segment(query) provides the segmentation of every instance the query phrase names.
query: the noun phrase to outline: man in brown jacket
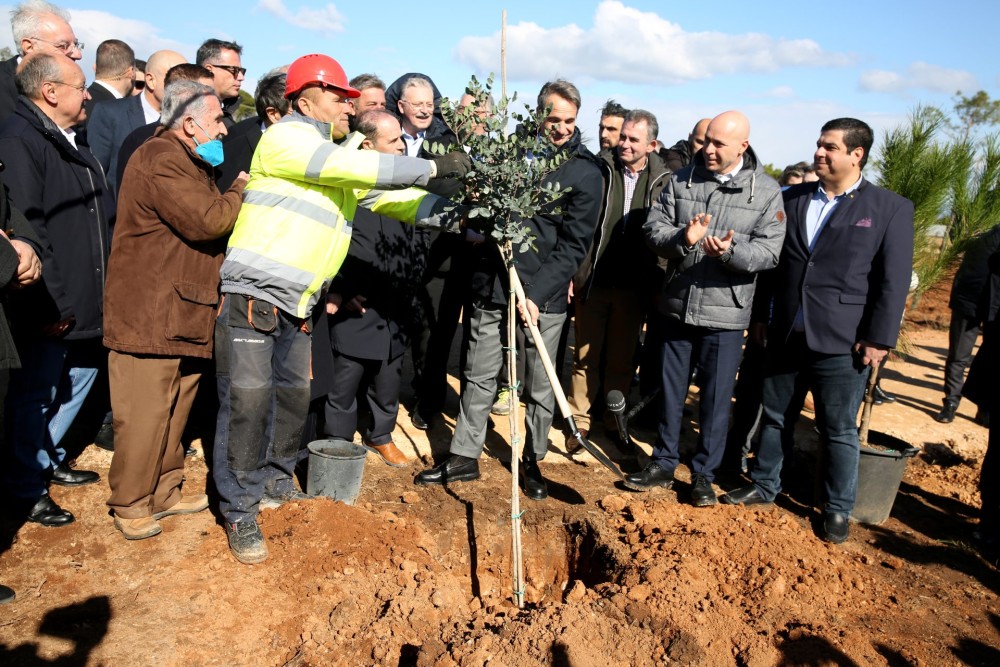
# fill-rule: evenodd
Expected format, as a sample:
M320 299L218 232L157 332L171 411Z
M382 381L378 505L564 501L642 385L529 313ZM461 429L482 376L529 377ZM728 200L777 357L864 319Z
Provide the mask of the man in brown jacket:
M241 172L226 194L220 194L214 181L214 169L222 160L220 137L226 134L220 101L212 88L192 81L177 81L166 88L159 131L132 156L125 171L118 203L118 219L109 262L105 304L105 345L110 349L109 370L116 446L109 476L111 495L107 503L113 509L115 525L127 539L143 539L161 533L158 518L204 510L208 504L206 494L182 494L184 454L180 441L205 363L212 356L215 315L219 300L219 274L228 236L236 220L248 175Z

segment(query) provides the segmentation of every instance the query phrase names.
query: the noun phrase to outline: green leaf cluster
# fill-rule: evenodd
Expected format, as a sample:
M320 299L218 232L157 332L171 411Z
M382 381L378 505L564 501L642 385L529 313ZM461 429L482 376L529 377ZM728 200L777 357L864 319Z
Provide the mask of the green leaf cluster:
M502 246L509 243L521 253L534 248L534 236L523 222L545 210L558 212L559 199L569 190L554 182L543 182L546 176L558 168L567 158L566 152L555 149L541 128L549 110L532 111L526 104L522 113L512 110L517 95L501 98L494 106L490 104L492 99L493 78L492 73L484 84L473 76L466 90L476 101L460 109L455 101L445 98L441 99L441 112L445 122L458 138L458 146L431 145L429 151L440 155L451 150L467 150L473 167L463 180L465 201L469 208L469 224ZM507 131L512 124L516 126L515 132Z
M934 107L916 107L907 124L895 128L884 135L875 166L879 173L878 184L911 200L915 208L914 270L919 278L918 294L935 285L949 266L956 262L971 240L1000 221L1000 142L995 135L977 139L973 136L947 141L945 137L949 126L946 114ZM942 225L946 231L943 243L928 233L931 226Z

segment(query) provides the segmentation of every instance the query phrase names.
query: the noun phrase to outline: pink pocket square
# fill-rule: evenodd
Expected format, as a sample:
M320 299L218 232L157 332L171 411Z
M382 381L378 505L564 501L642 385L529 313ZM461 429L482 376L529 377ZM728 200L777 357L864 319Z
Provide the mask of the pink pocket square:
M863 227L868 228L872 227L872 220L869 218L863 218L854 223L854 227Z

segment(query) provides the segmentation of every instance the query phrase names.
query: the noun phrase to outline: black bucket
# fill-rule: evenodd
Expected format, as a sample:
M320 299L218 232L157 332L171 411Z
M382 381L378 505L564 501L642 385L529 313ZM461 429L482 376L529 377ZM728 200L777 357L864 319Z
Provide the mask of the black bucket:
M850 518L863 524L878 525L884 522L889 516L904 473L907 461L918 453L921 449L895 437L884 433L869 431L868 446L861 446L858 473L857 499Z
M334 439L326 439L310 442L307 447L309 452L307 491L309 495L330 497L353 506L360 492L367 450L346 440Z

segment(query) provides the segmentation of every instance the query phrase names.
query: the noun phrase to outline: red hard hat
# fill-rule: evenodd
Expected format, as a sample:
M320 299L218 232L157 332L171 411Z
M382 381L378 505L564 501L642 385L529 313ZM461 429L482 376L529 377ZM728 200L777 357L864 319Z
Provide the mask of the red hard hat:
M321 83L336 88L349 98L358 98L361 93L349 85L348 79L341 65L331 57L321 54L310 54L301 57L292 62L287 71L285 98L291 98L307 86Z

